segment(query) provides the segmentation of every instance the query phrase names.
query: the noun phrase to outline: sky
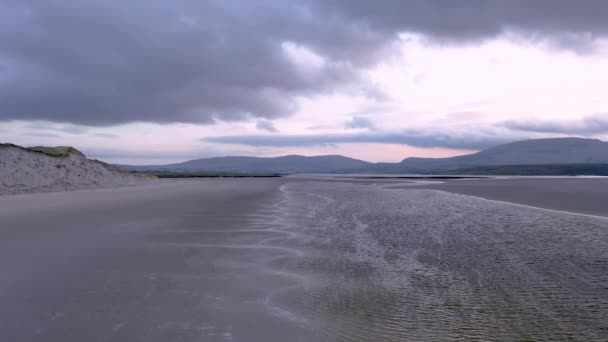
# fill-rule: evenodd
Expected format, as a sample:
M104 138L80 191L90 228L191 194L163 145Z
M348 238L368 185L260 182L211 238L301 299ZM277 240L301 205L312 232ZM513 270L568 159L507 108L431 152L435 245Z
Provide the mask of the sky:
M608 20L608 0L380 0L376 1L358 0L129 0L0 0L0 141L24 145L71 145L103 161L127 164L162 164L197 158L231 155L261 156L338 154L375 162L396 162L408 157L445 157L469 153L507 142L526 139L571 136L608 139Z

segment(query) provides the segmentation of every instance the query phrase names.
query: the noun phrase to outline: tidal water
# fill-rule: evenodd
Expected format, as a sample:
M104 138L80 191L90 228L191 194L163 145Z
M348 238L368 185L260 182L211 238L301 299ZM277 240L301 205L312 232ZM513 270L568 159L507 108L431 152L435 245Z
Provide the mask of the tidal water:
M293 341L608 341L608 220L508 204L432 190L406 189L388 189L378 185L341 182L296 181L283 184L279 195L252 215L238 237L238 242L222 242L241 252L240 248L259 251L252 259L259 276L270 285L260 292L259 303L285 327L289 327Z

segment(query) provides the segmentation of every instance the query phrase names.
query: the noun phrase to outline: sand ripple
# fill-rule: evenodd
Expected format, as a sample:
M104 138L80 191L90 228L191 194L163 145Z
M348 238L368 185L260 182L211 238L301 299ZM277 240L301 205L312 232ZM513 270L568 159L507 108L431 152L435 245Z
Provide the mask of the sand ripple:
M273 242L303 251L299 256L272 260L271 266L314 279L305 286L294 284L269 297L274 305L305 318L320 330L320 339L331 341L450 341L458 340L527 341L585 340L598 342L608 336L608 247L608 221L600 219L540 210L429 190L394 190L362 185L311 182L287 185L283 189L286 197L279 207L280 227L298 235Z

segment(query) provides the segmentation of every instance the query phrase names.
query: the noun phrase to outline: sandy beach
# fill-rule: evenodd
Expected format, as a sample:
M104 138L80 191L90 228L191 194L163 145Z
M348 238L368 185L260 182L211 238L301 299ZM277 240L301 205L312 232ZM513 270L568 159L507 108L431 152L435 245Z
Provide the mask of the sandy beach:
M608 308L608 223L606 219L538 209L460 195L464 194L543 207L598 215L607 214L597 201L606 201L605 179L491 180L454 180L435 185L404 185L402 181L357 181L287 177L266 179L205 179L166 181L132 187L0 197L0 341L439 341L466 340L517 341L563 340L598 341L606 336Z

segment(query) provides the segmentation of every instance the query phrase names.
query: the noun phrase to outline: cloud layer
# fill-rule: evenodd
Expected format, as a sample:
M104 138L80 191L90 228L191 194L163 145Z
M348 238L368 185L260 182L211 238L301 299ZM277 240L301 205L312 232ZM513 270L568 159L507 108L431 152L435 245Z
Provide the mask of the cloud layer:
M345 128L358 129L363 129L374 130L377 128L376 127L372 120L369 119L361 116L353 116L350 120L346 122L345 127Z
M275 125L271 122L273 121L265 120L258 120L256 123L256 128L259 130L268 131L266 132L276 133L280 131L274 126Z
M604 134L608 133L608 114L597 114L584 117L578 120L568 121L557 121L535 120L517 121L513 120L504 122L503 126L510 129L520 131L543 133L553 133L573 135L584 135Z
M45 120L86 125L110 125L134 121L210 123L216 120L235 121L255 118L270 119L287 116L295 111L295 97L326 93L341 87L357 88L370 91L360 77L359 71L380 61L401 32L416 32L433 39L455 43L482 40L508 32L537 40L549 40L571 48L579 48L608 33L608 1L590 0L469 0L455 1L433 0L390 0L380 1L350 0L253 1L185 0L168 1L154 0L109 1L59 0L55 1L3 0L0 7L0 120Z
M376 51L385 41L348 26L329 23L309 13L301 5L278 1L260 2L244 1L238 2L181 0L177 1L77 1L20 1L5 0L0 5L0 92L0 119L41 119L91 125L108 125L134 121L210 123L218 119L229 121L248 119L252 117L273 118L289 115L295 110L293 96L318 93L356 80L357 76L352 65L362 65L367 58L365 51ZM298 59L309 48L328 59L313 69ZM307 49L287 51L285 43L293 40ZM355 50L362 51L357 58L344 59Z
M460 40L483 39L495 36L508 31L512 31L541 38L560 40L565 44L572 43L576 46L582 44L573 40L585 40L607 35L608 31L608 23L605 19L605 14L608 10L608 2L600 0L581 0L577 1L565 0L466 0L456 1L434 0L391 0L377 1L355 0L318 0L319 6L336 15L366 23L378 31L389 33L403 31L420 33L449 40Z
M439 147L476 150L489 148L497 145L522 139L521 136L498 134L447 134L436 132L405 131L396 133L372 133L338 134L296 135L245 135L210 137L201 141L225 144L257 146L288 147L301 147L359 143L403 144L415 147L422 147L426 148Z

